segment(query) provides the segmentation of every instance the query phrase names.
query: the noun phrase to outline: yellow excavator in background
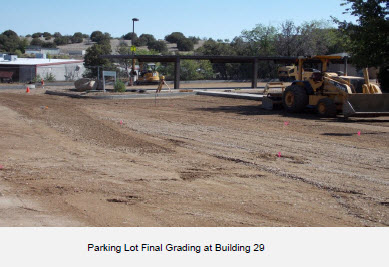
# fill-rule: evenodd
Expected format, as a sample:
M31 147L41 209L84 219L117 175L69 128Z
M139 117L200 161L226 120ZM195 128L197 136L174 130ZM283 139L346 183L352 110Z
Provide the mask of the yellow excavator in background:
M159 84L160 82L160 77L159 73L156 69L156 64L154 63L140 63L139 73L138 74L136 83L137 85L148 84Z
M359 117L382 116L389 116L389 94L382 94L381 89L375 84L370 83L367 70L368 69L364 69L364 84L359 88L353 85L353 79L361 79L358 77L340 76L336 73L326 71L330 60L341 59L339 56L317 56L309 58L300 57L298 64L299 74L298 80L294 81L289 87L283 88L281 93L270 93L265 90L262 102L263 108L270 109L281 103L285 110L292 113L303 112L307 106L315 107L319 115L326 117L334 117L339 113L343 113L344 117ZM313 73L305 82L302 78L302 70L304 61L309 59L316 60L320 60L322 64L322 71Z

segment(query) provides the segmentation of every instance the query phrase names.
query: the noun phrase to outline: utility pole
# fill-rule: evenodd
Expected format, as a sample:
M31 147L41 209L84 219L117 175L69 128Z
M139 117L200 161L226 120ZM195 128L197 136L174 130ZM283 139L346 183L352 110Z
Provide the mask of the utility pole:
M131 72L130 85L133 86L134 84L135 68L135 59L133 58L132 61L132 68ZM134 18L132 19L133 23L133 31L131 43L132 49L131 48L132 52L133 57L134 56L135 53L133 48L134 46L134 33L135 35L134 27L135 21L139 21L139 19L138 18Z

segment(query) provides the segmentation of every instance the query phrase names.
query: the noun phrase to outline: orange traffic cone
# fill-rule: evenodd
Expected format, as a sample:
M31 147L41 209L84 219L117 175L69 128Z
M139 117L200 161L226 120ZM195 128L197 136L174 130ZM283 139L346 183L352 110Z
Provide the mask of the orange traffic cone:
M30 93L30 88L28 87L27 86L26 93Z

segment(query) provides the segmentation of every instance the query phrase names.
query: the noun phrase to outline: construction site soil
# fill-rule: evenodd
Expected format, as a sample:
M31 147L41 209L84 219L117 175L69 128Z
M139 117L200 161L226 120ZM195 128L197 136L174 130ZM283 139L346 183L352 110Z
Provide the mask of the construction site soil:
M29 94L16 90L3 90L0 94L0 226L389 226L389 117L356 119L320 119L313 113L289 115L281 111L268 111L258 108L261 102L196 95L174 98L111 100L76 99L60 96L49 96L38 90Z

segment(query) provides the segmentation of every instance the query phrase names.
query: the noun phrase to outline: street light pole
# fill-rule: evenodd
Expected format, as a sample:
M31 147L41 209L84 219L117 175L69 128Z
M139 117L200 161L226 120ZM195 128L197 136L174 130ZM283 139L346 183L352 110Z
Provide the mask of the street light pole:
M131 80L131 85L132 87L134 83L135 69L135 59L132 59L132 63ZM139 21L139 19L138 18L134 18L132 19L133 23L133 31L131 43L132 47L134 46L134 33L135 35L134 27L135 21ZM131 49L132 51L132 55L134 55L135 54L133 49Z

